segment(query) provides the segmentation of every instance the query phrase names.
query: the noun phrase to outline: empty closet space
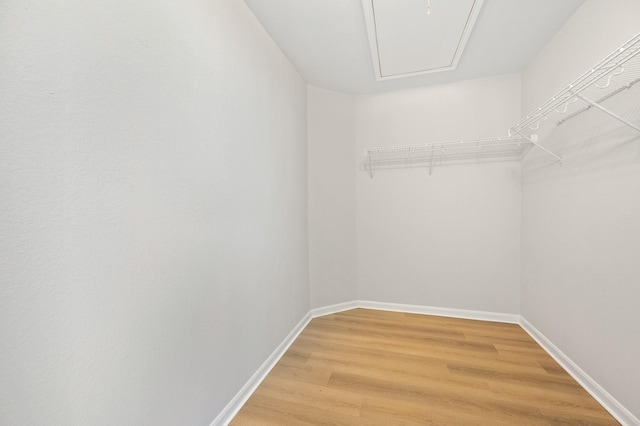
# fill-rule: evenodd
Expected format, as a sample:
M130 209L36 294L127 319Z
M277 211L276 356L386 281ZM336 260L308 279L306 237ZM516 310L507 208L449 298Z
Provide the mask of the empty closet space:
M0 426L304 424L616 424L640 426L640 261L640 0L108 0L1 0L0 5Z
M490 424L494 425L563 424L618 425L617 421L601 406L517 324L512 324L364 309L354 309L314 319L299 336L232 421L232 425L247 425L308 424L353 425Z
M637 382L640 372L632 366L639 355L638 339L640 323L633 318L639 298L637 279L640 180L638 165L640 105L638 26L619 16L609 21L617 12L586 1L521 72L379 93L356 94L350 98L341 93L312 86L309 90L310 199L325 212L340 211L342 216L328 220L310 215L310 254L312 309L351 300L345 294L355 273L358 300L382 302L409 310L417 306L445 308L454 316L457 309L518 315L524 327L575 378L623 424L637 424ZM332 260L337 252L356 253L355 269ZM353 173L356 187L336 184L333 178ZM348 227L356 219L355 243L351 233L331 231ZM341 142L354 133L355 146ZM626 3L637 13L637 4ZM352 127L342 122L349 116ZM601 385L607 392L593 391Z

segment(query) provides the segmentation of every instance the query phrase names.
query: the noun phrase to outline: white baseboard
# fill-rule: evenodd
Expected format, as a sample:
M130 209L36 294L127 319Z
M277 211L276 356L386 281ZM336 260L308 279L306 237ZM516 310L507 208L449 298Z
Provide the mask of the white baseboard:
M327 306L313 309L312 308L310 312L311 318L314 318L323 316L348 310L355 309L360 307L358 301L349 301L351 302L346 302Z
M447 308L358 300L312 309L303 318L215 419L210 426L227 426L249 398L310 321L314 318L357 308L381 310L469 319L496 322L513 323L518 324L535 340L586 390L608 411L624 426L640 426L640 421L629 411L589 376L524 318L519 315Z
M413 305L368 301L358 301L357 303L360 308L383 310L399 312L440 316L469 319L496 322L513 323L518 324L520 319L520 315L468 310L436 307Z
M241 389L213 421L210 426L225 426L229 424L234 417L262 382L295 340L312 318L309 311L287 336L283 341L260 367Z
M624 426L640 426L640 420L615 399L556 346L522 316L520 322L521 327L548 353L595 399L613 416Z

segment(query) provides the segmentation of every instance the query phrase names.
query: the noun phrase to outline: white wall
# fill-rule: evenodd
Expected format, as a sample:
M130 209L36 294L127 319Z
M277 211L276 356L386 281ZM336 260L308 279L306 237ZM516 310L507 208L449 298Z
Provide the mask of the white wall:
M356 242L355 146L355 101L353 96L310 86L308 90L308 154L309 216L309 259L311 307L315 308L357 299Z
M358 295L359 299L410 304L519 314L520 254L520 164L516 162L436 167L430 177L427 169L379 171L371 180L366 172L359 171L357 177ZM358 160L362 161L364 147L395 145L501 136L506 136L506 130L520 118L520 75L509 75L485 79L356 97L356 140Z
M241 0L151 0L95 2L79 0L4 0L0 6L0 209L0 423L4 425L208 425L309 309L307 254L306 86Z
M527 319L589 375L637 417L640 417L640 366L640 323L638 316L640 261L640 134L593 109L556 128L543 143L564 156L564 166L560 167L532 153L523 164L523 265L522 314ZM607 2L588 0L523 72L523 103L528 111L566 85L624 42L640 31L640 2L623 0ZM606 106L639 124L640 85L607 101Z
M640 0L613 0L609 1L587 0L574 14L564 26L527 66L522 73L522 90L523 112L528 114L553 95L564 88L572 81L639 32L640 20L637 13L640 4Z

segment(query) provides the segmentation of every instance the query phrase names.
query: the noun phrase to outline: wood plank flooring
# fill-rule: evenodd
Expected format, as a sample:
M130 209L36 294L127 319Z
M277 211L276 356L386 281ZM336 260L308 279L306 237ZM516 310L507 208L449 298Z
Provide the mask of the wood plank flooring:
M571 377L518 325L361 309L356 309L312 320L233 420L231 425L432 425L619 425L617 421L606 411Z

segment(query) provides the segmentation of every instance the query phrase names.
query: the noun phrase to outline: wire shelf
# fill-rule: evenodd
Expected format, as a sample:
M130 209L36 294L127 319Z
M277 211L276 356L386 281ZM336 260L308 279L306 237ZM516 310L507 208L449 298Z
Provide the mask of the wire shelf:
M457 141L441 142L411 145L368 148L364 150L365 159L364 166L372 178L375 170L387 168L423 166L427 165L431 168L446 161L448 163L456 163L472 161L495 160L519 160L532 145L535 138L528 138L521 136L515 136Z
M561 124L589 109L596 107L616 119L640 131L640 127L608 110L600 105L604 101L630 88L640 81L640 32L587 71L528 115L509 130L509 135L525 135L533 133L540 135L541 140L556 125Z
M615 119L640 132L640 123L637 114L632 114L634 122L618 115L601 104L614 96L626 91L633 92L632 87L640 82L640 32L610 54L536 109L515 125L509 129L509 137L470 140L372 148L365 149L364 168L372 178L374 170L388 168L429 166L430 172L434 165L478 161L520 160L535 146L562 164L562 158L538 142L545 138L553 128L592 108L598 109Z

